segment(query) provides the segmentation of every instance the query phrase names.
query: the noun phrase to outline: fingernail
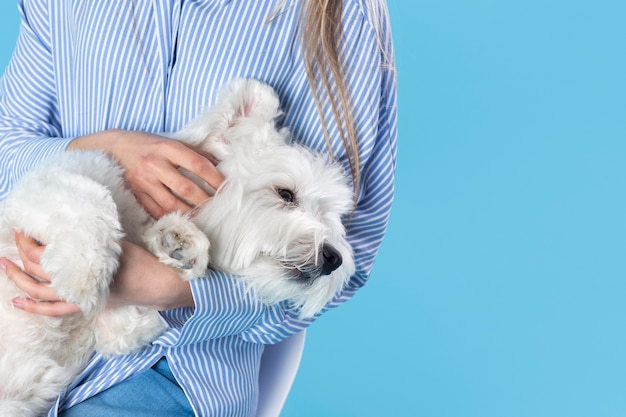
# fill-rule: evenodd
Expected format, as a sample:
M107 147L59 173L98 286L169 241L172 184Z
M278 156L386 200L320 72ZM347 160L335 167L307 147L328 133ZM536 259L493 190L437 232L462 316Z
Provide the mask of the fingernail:
M13 228L11 228L10 232L13 239L15 239L16 234L16 230Z
M0 258L0 269L1 269L5 271L7 266L6 263L6 262L5 258Z
M23 309L23 300L19 298L14 298L12 301L12 303L13 307L19 309Z

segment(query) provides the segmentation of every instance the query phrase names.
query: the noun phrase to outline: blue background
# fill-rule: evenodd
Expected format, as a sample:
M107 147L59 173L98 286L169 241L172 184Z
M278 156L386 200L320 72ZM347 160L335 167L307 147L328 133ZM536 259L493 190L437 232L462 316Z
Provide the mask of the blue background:
M399 154L397 172L397 194L388 233L369 284L350 302L322 318L309 330L304 359L283 415L287 417L380 416L479 417L626 416L626 287L624 254L626 250L626 80L626 5L623 1L505 0L389 0L399 79ZM0 4L0 67L4 67L14 46L19 20L13 0Z

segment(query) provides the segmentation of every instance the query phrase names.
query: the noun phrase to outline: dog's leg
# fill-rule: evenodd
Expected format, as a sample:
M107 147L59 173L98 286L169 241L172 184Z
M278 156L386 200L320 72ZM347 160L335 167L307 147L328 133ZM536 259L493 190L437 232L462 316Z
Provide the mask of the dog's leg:
M40 172L25 179L5 201L4 213L6 224L16 230L21 231L39 241L46 246L40 259L42 267L51 277L51 285L61 298L78 305L85 314L89 315L102 309L105 305L110 281L118 266L118 259L121 249L119 242L123 235L121 229L116 206L107 188L84 176L60 170L53 173Z
M99 314L96 321L96 327L95 331L96 341L95 350L106 356L126 354L134 352L147 345L155 339L166 330L167 326L157 311L146 308L135 306L129 306L113 309L108 309Z
M205 234L187 217L178 213L171 213L161 218L144 232L144 241L150 251L163 263L175 267L183 280L190 280L202 276L208 267L210 243Z

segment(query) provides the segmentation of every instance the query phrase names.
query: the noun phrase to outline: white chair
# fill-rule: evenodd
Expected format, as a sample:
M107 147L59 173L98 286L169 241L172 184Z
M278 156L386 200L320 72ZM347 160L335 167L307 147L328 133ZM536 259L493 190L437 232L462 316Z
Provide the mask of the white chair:
M274 345L267 345L261 359L259 382L259 399L256 417L279 417L296 375L303 353L306 331L302 331Z

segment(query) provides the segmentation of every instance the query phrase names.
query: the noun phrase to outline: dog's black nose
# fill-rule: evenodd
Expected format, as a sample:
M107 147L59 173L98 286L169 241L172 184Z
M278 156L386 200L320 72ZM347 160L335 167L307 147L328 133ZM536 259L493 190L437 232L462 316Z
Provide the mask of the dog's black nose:
M329 245L324 244L322 248L323 258L324 260L322 268L322 275L329 275L339 267L342 263L342 258L339 252L333 247Z

